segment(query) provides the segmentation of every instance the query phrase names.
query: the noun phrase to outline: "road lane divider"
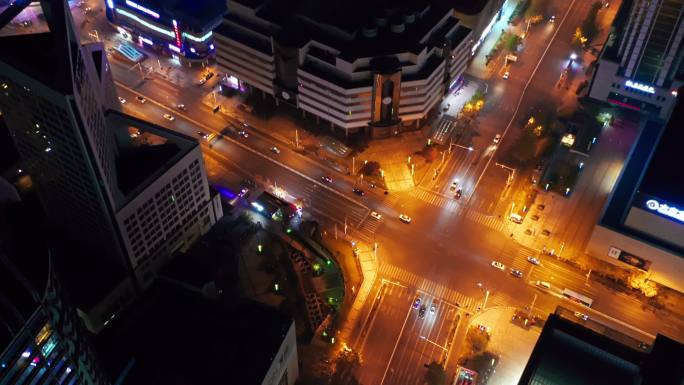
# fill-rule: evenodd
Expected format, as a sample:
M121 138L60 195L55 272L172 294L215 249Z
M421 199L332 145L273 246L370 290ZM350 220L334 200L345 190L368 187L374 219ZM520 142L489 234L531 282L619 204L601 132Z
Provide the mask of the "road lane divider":
M243 149L291 172L327 190L349 202L370 212L370 209L366 206L336 190L305 174L289 166L246 145L241 142L226 136L222 136L233 144ZM171 108L153 99L145 98L150 102L167 111L171 112L191 123L206 130L220 134L217 130L198 121L184 113ZM117 86L124 89L129 92L139 96L146 97L137 91L118 81L115 82Z

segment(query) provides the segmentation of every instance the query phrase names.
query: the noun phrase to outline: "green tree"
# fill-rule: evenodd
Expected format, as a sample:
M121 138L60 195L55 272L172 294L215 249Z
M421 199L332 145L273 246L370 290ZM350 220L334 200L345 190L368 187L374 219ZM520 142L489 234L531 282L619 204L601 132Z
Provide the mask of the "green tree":
M529 0L529 5L525 12L525 17L529 18L535 16L544 14L547 8L549 1L547 0Z
M589 41L598 33L598 29L596 23L597 16L599 11L602 7L602 2L598 1L593 3L591 7L587 16L581 25L580 28L583 36Z
M438 363L434 361L427 366L428 371L425 374L425 382L429 385L444 385L446 382L446 375L443 366Z
M335 360L334 365L334 370L330 379L330 383L333 385L359 385L359 383L355 376L354 372L360 367L361 359L357 352L353 351L347 351L345 350L340 353Z
M525 164L534 158L536 154L537 148L537 138L534 133L531 129L525 129L521 135L515 143L511 151L511 156L514 162L521 166Z
M369 161L363 165L359 171L359 173L368 176L376 176L380 175L380 165L378 162L374 161Z
M485 351L490 340L490 334L476 326L474 326L469 329L466 337L466 341L468 345L469 350L469 354L472 356L477 355Z

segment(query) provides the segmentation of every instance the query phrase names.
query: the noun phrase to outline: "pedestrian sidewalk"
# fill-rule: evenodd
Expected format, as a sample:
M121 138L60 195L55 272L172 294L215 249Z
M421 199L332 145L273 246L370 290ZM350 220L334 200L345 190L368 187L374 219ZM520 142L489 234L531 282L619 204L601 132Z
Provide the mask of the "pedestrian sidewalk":
M375 257L372 246L362 243L356 243L356 254L358 257L361 268L363 280L346 319L344 320L342 325L339 330L338 339L342 347L346 349L355 326L356 327L361 315L361 311L369 295L377 277L378 271L377 259ZM351 237L346 236L349 241L352 242Z
M540 335L540 329L536 327L526 329L510 322L516 309L512 307L497 306L489 308L471 317L469 326L482 325L489 328L490 340L486 350L498 356L493 374L487 382L488 385L505 385L518 383L529 358Z

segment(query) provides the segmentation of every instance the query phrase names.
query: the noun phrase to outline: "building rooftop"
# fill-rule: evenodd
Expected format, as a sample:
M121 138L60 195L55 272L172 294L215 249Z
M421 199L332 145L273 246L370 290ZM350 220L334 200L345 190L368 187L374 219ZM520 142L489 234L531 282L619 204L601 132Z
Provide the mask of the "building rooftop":
M160 14L162 18L176 20L196 31L206 31L211 30L220 24L222 18L226 11L226 1L222 0L136 0L135 3L152 10ZM125 0L115 0L115 4L120 4L125 6Z
M108 110L106 114L106 124L116 137L119 151L116 161L118 192L115 196L118 210L154 182L157 178L176 164L183 157L199 145L196 139L114 110Z
M577 384L590 385L680 385L684 379L684 345L661 335L657 336L650 352L639 350L637 346L627 346L576 323L552 313L546 322L518 384L532 384L547 383L557 385L573 385Z
M442 44L444 37L435 32L431 37L431 31L442 19L450 17L454 20L450 23L455 26L458 20L452 17L452 7L444 1L412 0L351 0L331 3L314 0L235 0L239 3L255 10L256 16L276 26L272 32L278 40L287 42L288 45L301 46L313 40L337 50L334 55L352 64L356 59L405 53L419 54L432 44Z
M125 375L120 383L124 385L201 385L231 383L245 385L260 385L294 320L275 310L255 302L245 302L229 307L202 297L194 291L170 283L156 282L143 296L97 337L96 344L105 365L113 378Z
M29 8L39 8L35 12L42 12L41 6L28 6L29 0L16 1L0 13L0 65L5 64L19 73L23 73L38 80L54 90L66 95L73 94L73 86L69 55L69 51L75 51L78 43L73 32L70 28L71 24L61 17L53 17L48 19L48 32L24 34L4 34L14 28L10 23L19 14ZM49 2L54 14L63 14L70 16L66 2L60 1Z
M622 225L637 194L644 194L670 202L684 209L684 182L682 178L672 177L672 171L673 165L684 164L684 153L677 148L684 138L684 134L680 129L684 124L684 100L679 99L671 118L667 124L656 121L646 121L631 151L600 219L599 224L677 254L684 256L684 248L662 240L654 236L633 229Z

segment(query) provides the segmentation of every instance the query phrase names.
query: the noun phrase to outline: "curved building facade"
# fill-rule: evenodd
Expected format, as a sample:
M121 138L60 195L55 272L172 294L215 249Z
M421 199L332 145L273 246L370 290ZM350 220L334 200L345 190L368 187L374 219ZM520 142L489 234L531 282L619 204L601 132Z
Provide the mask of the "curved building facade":
M304 114L329 123L331 128L343 130L347 135L363 131L373 137L382 137L417 128L464 71L470 56L469 45L471 30L465 27L453 15L453 9L424 1L372 2L368 4L357 0L339 3L332 6L298 1L286 7L274 0L254 1L238 0L230 3L227 15L222 25L215 32L216 55L217 63L227 82L248 86L274 98L277 103L288 103L298 108Z

